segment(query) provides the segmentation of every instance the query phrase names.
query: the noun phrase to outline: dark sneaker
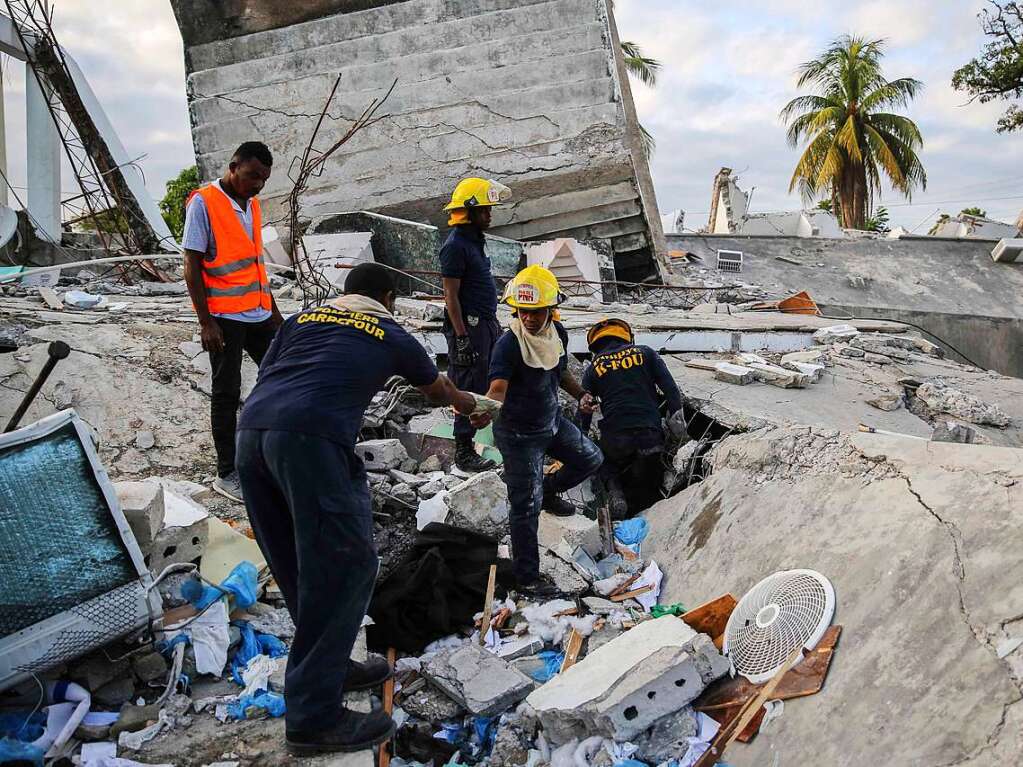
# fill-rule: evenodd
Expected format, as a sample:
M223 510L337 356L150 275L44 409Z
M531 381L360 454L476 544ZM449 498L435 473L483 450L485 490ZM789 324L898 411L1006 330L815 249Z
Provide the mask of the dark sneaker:
M286 742L289 753L296 755L309 755L323 753L360 751L369 749L390 739L394 735L395 726L392 717L381 710L365 713L343 709L339 721L332 728L321 731L306 731L286 730Z
M561 517L573 516L576 512L575 506L564 498L555 494L545 494L542 503L542 509L550 514Z
M531 582L518 585L516 589L519 595L527 599L541 601L548 600L559 597L563 594L550 580L542 576Z
M231 500L241 504L244 503L243 493L238 473L235 471L225 477L218 477L212 485L212 489L219 494Z
M496 468L496 463L479 455L475 450L471 442L457 445L454 460L455 466L463 472L472 473L477 473L492 470Z
M350 660L348 671L345 680L343 690L347 692L352 692L366 690L378 687L392 677L392 671L386 660L380 656L370 655L366 662Z

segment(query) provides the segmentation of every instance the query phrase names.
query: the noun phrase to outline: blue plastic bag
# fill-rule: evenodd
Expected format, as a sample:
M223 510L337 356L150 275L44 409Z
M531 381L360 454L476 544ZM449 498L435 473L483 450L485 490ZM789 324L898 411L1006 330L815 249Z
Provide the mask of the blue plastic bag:
M266 712L269 716L277 718L283 716L286 710L284 697L278 693L260 691L253 695L243 695L236 701L227 705L228 715L235 720L247 719L246 710L252 706Z
M0 740L0 764L5 764L10 762L27 763L42 767L44 752L42 748L34 746L27 742L5 737Z
M201 610L207 607L226 593L234 597L236 607L247 608L256 602L258 590L258 570L251 562L241 561L222 582L219 588L211 586L198 580L187 580L181 587L182 596L190 602L196 609Z
M275 658L286 655L288 651L286 645L276 637L271 635L258 633L253 629L248 621L237 620L230 623L241 631L241 643L231 661L231 674L235 682L244 686L241 673L252 659L258 655L265 654Z
M539 653L538 656L544 662L544 666L530 673L530 676L536 681L545 683L558 673L565 659L565 653L553 650L546 650Z
M622 544L629 547L638 547L647 535L649 526L645 518L638 517L619 522L615 526L615 538Z

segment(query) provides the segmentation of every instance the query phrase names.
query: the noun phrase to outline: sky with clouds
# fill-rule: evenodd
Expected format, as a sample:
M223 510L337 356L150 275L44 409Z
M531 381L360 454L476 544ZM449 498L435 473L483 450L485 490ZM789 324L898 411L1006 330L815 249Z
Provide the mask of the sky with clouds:
M651 166L661 210L685 209L689 228L705 225L713 176L722 165L738 172L742 189L753 188L752 211L790 210L800 207L799 195L786 192L798 151L787 146L778 111L795 94L796 67L846 32L888 39L886 74L891 78L909 76L923 81L926 88L906 112L920 127L926 142L921 155L928 174L927 191L915 194L911 204L888 190L882 197L895 222L908 228L923 227L936 210L954 212L976 203L994 217L1014 221L1022 207L1023 134L1000 135L993 130L1001 104L970 104L950 87L951 72L978 52L983 42L976 16L984 0L722 0L712 3L689 0L617 0L616 13L622 38L636 42L664 65L656 88L632 85L639 116L658 142ZM121 0L112 4L89 0L54 0L56 34L85 72L130 154L140 157L151 193L160 198L165 182L194 161L185 96L182 44L168 0ZM24 186L24 66L7 59L4 68L7 146L12 184ZM73 193L74 183L65 172L65 191Z

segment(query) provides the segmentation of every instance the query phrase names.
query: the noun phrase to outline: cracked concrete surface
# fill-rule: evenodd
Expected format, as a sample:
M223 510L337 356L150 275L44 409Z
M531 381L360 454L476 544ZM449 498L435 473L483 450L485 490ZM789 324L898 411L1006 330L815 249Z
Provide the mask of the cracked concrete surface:
M1023 449L932 442L911 438L788 427L729 437L715 450L713 475L647 512L652 527L644 552L661 562L666 575L662 601L698 604L730 590L738 597L772 571L800 567L817 569L833 580L837 597L835 621L845 627L825 689L811 700L789 702L779 722L748 745L729 748L728 762L737 766L762 764L827 764L999 765L1020 763L1023 753L1020 661L1013 654L999 660L994 649L1023 610L1023 581L1019 579L1023 520Z

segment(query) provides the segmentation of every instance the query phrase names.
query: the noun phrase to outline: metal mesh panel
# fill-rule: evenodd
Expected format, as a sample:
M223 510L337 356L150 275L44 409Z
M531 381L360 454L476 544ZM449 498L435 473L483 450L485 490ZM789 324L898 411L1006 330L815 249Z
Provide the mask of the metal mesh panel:
M72 423L53 433L34 441L0 450L0 631L2 637L81 604L138 578Z

